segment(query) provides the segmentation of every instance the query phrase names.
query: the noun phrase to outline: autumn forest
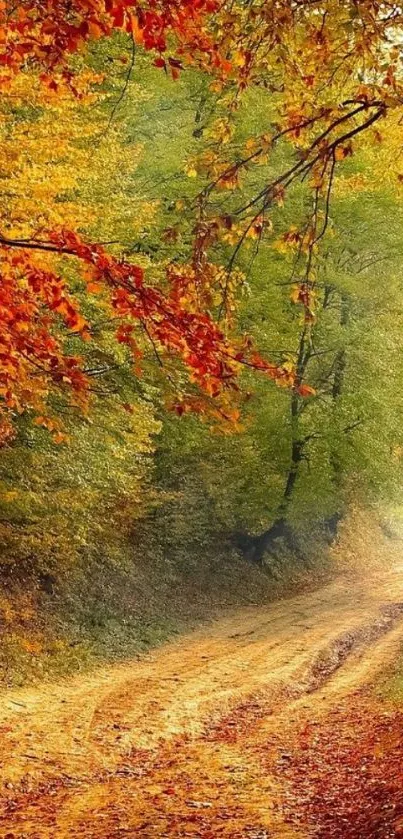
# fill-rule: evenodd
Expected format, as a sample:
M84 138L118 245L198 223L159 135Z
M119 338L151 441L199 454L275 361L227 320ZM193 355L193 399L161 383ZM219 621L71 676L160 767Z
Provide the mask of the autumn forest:
M392 839L403 834L403 10L398 3L375 0L0 0L0 537L0 839L180 839L310 839Z

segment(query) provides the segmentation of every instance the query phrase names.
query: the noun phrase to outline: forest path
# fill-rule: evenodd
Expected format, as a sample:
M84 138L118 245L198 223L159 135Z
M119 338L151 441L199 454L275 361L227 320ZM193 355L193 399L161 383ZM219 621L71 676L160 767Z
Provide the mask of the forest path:
M359 725L366 724L377 749L383 735L375 736L385 712L371 708L365 690L378 670L394 659L403 638L403 566L367 574L365 580L341 576L324 588L263 607L247 607L232 613L133 662L116 665L41 688L7 691L0 700L0 837L11 839L58 839L62 837L101 837L105 839L182 837L264 839L271 837L400 837L396 807L388 832L354 833L340 815L342 833L338 833L337 820L322 827L314 805L323 779L328 777L325 794L335 782L334 755L344 741L343 765L348 763ZM388 749L399 750L401 744L393 734L396 718L387 714ZM321 768L308 760L323 747L326 766ZM366 770L360 776L373 796L372 776ZM312 788L306 789L307 773L312 775ZM350 781L358 770L353 764ZM337 730L337 740L329 746Z

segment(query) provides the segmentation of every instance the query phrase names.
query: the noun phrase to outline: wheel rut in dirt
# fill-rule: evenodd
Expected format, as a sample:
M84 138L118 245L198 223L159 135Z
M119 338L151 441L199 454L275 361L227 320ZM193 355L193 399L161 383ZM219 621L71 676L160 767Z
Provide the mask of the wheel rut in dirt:
M309 694L320 689L343 665L352 653L359 651L364 654L368 647L377 641L393 629L399 621L403 621L403 602L395 602L382 607L379 616L370 623L361 627L345 631L324 650L313 661L305 683L301 688L301 693Z
M251 729L259 726L263 720L274 717L279 712L283 717L286 709L305 697L308 697L324 689L346 664L351 663L351 659L363 659L373 646L382 639L387 639L388 634L401 625L403 630L403 602L394 602L381 606L378 614L369 622L344 631L320 648L304 670L295 672L293 682L272 684L250 693L231 709L229 713L223 715L212 723L207 723L204 734L207 739L235 742L244 731L247 718Z

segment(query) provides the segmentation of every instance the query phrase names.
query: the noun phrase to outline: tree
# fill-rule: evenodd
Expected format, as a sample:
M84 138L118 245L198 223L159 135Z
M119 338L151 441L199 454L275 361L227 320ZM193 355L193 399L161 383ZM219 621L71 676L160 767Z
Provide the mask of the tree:
M340 184L333 203L333 215L337 233L323 246L317 284L316 320L311 330L311 343L305 342L304 379L316 392L308 398L295 397L293 390L269 390L265 382L251 377L243 386L252 393L243 410L242 429L236 436L211 435L189 418L183 427L169 425L160 456L179 486L183 475L192 474L194 486L201 479L204 495L213 507L217 530L224 538L233 533L248 557L274 568L293 553L302 561L311 559L314 539L324 544L333 538L340 516L344 516L352 504L383 506L399 502L401 491L401 396L402 354L400 261L402 256L401 207L392 192L350 191ZM304 335L303 302L296 305L290 299L290 283L278 278L286 277L294 254L272 249L269 242L262 243L249 275L250 293L245 295L240 306L241 327L279 364L294 364ZM296 219L302 212L295 194L286 211ZM274 220L277 226L284 213L280 209Z
M217 123L212 149L188 169L191 174L202 169L206 182L195 203L197 218L192 260L167 272L168 291L145 286L142 266L115 260L98 245L86 244L75 232L50 230L45 238L18 239L4 233L0 242L4 255L3 307L9 314L2 356L11 360L3 368L3 413L22 409L23 404L42 411L49 387L62 383L73 391L75 401L82 403L89 386L78 355L66 357L56 329L60 318L66 327L88 340L91 330L54 266L32 257L35 252L74 256L85 265L92 290L99 284L108 290L114 312L128 319L117 336L137 353L131 321L139 324L157 350L179 355L210 400L237 389L235 379L243 365L255 367L277 380L298 388L296 370L279 369L240 343L233 345L211 314L212 288L222 295L218 316L228 309L235 262L243 242L250 237L260 239L271 225L267 217L273 204L282 200L285 190L298 179L309 177L314 205L301 229L285 232L283 241L298 245L296 263L308 322L312 320L317 246L328 228L330 198L336 167L354 152L356 140L400 106L400 52L396 45L403 15L397 4L380 4L374 0L333 2L220 3L211 0L139 3L116 0L35 3L26 1L1 10L6 37L1 57L3 88L29 64L38 70L48 90L60 93L67 87L80 97L80 74L70 59L88 43L119 30L127 32L132 42L131 72L137 43L157 53L156 64L176 77L183 66L193 63L213 74L235 112L241 92L255 86L271 91L276 119L264 133L247 139L244 156L239 149L231 155L232 128L227 119ZM284 138L292 142L296 159L248 199L217 217L215 206L217 189L236 190L249 166L260 161ZM230 232L236 244L227 267L217 265L207 252ZM179 411L202 406L199 398L183 399ZM3 416L3 437L10 433L9 419ZM29 327L34 337L28 342L22 336ZM217 411L227 417L232 412L224 407ZM377 130L370 136L378 141L381 133ZM29 373L36 366L35 381Z

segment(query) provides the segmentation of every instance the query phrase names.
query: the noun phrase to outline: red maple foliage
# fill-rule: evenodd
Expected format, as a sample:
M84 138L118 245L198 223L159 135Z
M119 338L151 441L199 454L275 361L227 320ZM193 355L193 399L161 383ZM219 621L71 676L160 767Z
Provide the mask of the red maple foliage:
M160 56L167 51L167 38L174 32L178 45L188 52L199 50L206 53L214 47L202 28L203 15L214 13L219 7L219 0L149 0L145 4L134 0L21 0L15 4L2 1L0 5L0 30L3 34L0 49L0 66L2 70L2 82L6 81L10 73L18 72L27 60L43 68L43 80L55 88L56 82L51 74L57 68L62 68L66 80L71 79L72 75L67 65L68 57L82 48L87 41L111 35L114 30L123 30L130 34L148 50L156 50ZM178 63L172 56L168 61L173 68ZM159 57L159 65L165 65L165 61Z

